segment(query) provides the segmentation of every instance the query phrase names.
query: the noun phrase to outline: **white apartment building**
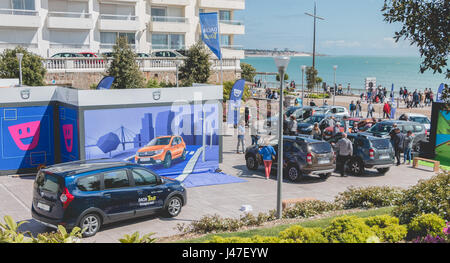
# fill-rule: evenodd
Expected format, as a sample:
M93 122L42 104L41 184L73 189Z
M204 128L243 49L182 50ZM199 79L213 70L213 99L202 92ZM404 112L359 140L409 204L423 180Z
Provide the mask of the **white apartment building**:
M188 48L201 38L201 31L199 21L199 12L218 12L219 18L223 58L244 58L244 51L234 44L234 35L245 34L245 27L241 21L234 20L234 11L245 9L245 0L0 0L0 51L20 45L44 57L48 57L60 52L94 52L98 53L110 51L118 36L125 36L136 52L148 53L155 50L166 49L181 49Z

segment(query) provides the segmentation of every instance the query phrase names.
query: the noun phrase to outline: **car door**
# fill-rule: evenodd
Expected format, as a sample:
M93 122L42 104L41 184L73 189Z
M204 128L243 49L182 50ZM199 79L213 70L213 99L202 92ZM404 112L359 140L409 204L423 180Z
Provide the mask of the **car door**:
M133 217L135 209L137 205L138 195L136 188L131 184L130 175L126 169L117 169L108 171L102 173L102 199L101 208L107 215L111 221L115 221Z
M167 194L165 196L165 189L163 185L158 185L158 176L154 173L146 169L142 168L134 168L130 170L134 183L136 189L138 194L137 204L135 212L136 212L136 216L140 216L148 214L153 212L163 206L165 198Z

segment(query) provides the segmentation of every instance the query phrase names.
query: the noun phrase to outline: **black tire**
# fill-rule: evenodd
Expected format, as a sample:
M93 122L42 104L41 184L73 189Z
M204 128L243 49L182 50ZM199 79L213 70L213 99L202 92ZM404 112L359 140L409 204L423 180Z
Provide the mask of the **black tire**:
M297 166L291 165L289 166L288 167L286 171L287 175L287 176L290 181L295 182L300 180L302 175L301 171Z
M181 198L177 196L172 196L174 197L169 198L166 203L164 207L164 213L166 217L176 217L181 211L183 202L182 202Z
M89 237L93 236L98 232L100 228L102 223L101 219L99 215L95 213L90 213L82 217L79 223L79 227L83 230L84 230L82 234L83 237Z
M181 157L182 160L186 160L186 156L187 154L186 149L184 149Z
M251 154L246 157L246 165L249 170L257 170L259 165L258 166L258 162L255 156Z
M387 168L381 168L376 170L379 172L379 173L384 175L385 174L389 171L390 168L389 167Z
M356 159L353 159L348 162L348 168L351 174L355 176L360 176L364 174L364 166L362 162L360 160Z
M163 163L163 164L165 168L170 168L172 163L172 160L170 152L168 152L165 157Z

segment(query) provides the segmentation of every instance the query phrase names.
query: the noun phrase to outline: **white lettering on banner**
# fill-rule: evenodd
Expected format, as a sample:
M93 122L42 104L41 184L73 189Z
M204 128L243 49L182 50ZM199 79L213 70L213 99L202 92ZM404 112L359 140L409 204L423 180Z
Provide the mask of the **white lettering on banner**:
M191 110L191 105L186 101L175 101L175 103L173 103L171 107L171 111L175 113L175 115L171 123L171 128L172 134L181 135L181 134L186 135L192 135L193 132L190 123L192 123Z

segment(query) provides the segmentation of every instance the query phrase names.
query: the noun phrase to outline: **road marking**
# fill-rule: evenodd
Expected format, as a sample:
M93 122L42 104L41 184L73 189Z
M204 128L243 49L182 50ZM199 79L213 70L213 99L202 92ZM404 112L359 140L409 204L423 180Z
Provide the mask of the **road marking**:
M188 175L192 173L196 163L200 155L203 151L203 149L204 148L200 147L191 158L185 167L185 168L182 173L182 174L175 178L177 180L181 182L185 180Z
M8 193L18 202L19 202L20 205L28 211L30 211L30 207L29 207L24 203L10 191L9 190L6 186L0 183L0 186Z

